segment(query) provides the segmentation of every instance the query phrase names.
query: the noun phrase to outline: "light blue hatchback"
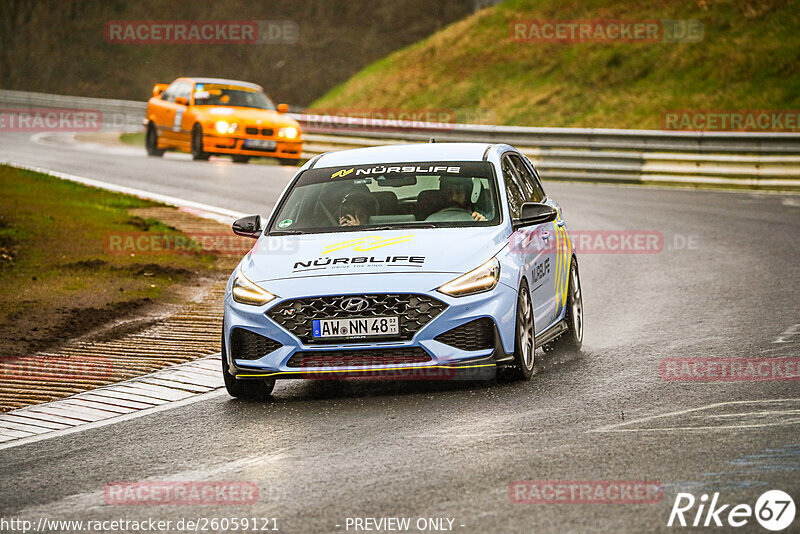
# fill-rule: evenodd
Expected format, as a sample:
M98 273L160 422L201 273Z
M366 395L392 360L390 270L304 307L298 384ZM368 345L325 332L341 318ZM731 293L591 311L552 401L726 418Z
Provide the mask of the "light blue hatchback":
M535 348L580 350L583 334L583 313L579 272L574 247L558 205L546 195L533 164L516 149L506 144L434 143L365 148L324 154L306 162L286 188L264 227L258 215L240 219L232 225L235 232L258 240L236 268L226 287L222 341L223 372L228 392L235 397L258 398L270 395L278 378L338 378L367 376L406 379L493 378L499 368L504 376L529 380L536 367Z

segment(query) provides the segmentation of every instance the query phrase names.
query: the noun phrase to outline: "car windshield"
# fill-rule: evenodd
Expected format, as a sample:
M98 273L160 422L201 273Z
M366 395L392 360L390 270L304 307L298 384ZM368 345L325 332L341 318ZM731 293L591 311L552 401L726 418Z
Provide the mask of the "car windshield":
M495 178L491 164L484 162L410 162L381 165L367 165L311 169L302 173L285 196L270 226L270 234L331 232L375 228L488 226L498 224L501 219Z
M195 105L206 105L225 106L244 107L269 110L276 110L275 105L263 92L245 87L214 84L196 84L194 93Z

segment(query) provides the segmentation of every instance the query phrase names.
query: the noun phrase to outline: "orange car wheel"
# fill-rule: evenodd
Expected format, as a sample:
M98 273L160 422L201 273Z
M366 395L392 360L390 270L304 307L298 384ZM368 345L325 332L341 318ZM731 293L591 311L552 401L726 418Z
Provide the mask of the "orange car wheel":
M199 124L195 124L192 130L191 143L191 152L193 160L208 160L211 155L203 150L203 133L202 128Z
M145 142L147 153L150 156L158 157L163 156L165 149L158 149L158 134L154 124L152 122L148 124L146 132L146 137Z

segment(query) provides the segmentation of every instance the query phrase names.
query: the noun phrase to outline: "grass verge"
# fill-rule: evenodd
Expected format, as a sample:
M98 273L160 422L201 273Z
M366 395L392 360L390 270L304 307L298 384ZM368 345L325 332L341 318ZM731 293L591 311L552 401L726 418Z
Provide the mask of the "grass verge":
M159 205L150 201L85 186L34 172L0 166L0 337L3 341L1 356L27 355L79 335L149 304L176 298L170 291L173 285L218 272L215 255L196 250L181 254L112 254L107 244L111 235L182 235L178 231L155 220L132 216L128 210Z

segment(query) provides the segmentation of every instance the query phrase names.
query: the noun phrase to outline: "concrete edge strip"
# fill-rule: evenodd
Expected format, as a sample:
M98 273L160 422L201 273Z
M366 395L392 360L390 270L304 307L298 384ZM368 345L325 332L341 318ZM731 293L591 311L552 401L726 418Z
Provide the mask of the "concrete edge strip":
M246 216L247 214L219 207L160 194L92 179L39 167L27 165L11 161L0 161L0 164L6 165L16 169L32 171L74 182L115 192L132 195L141 198L155 201L180 208L200 217L217 221L228 225L234 220Z
M37 404L0 414L0 450L6 449L121 422L194 403L224 394L221 390L223 383L219 353L211 356L190 362L170 367L147 375L105 386L46 403ZM172 375L191 376L198 369L206 369L209 362L220 368L219 383L208 391L193 393L177 389L183 398L141 408L133 408L128 402L115 403L115 399L111 396L106 397L103 403L98 402L95 393L100 392L114 393L117 389L127 391L131 386L150 385L145 380L158 379L169 380ZM58 412L63 410L75 413L82 408L91 409L93 421L73 419L67 428L55 429L48 429L52 424L52 417L47 413L51 411ZM202 373L201 379L207 382L209 377L206 373ZM62 418L59 426L67 425Z

